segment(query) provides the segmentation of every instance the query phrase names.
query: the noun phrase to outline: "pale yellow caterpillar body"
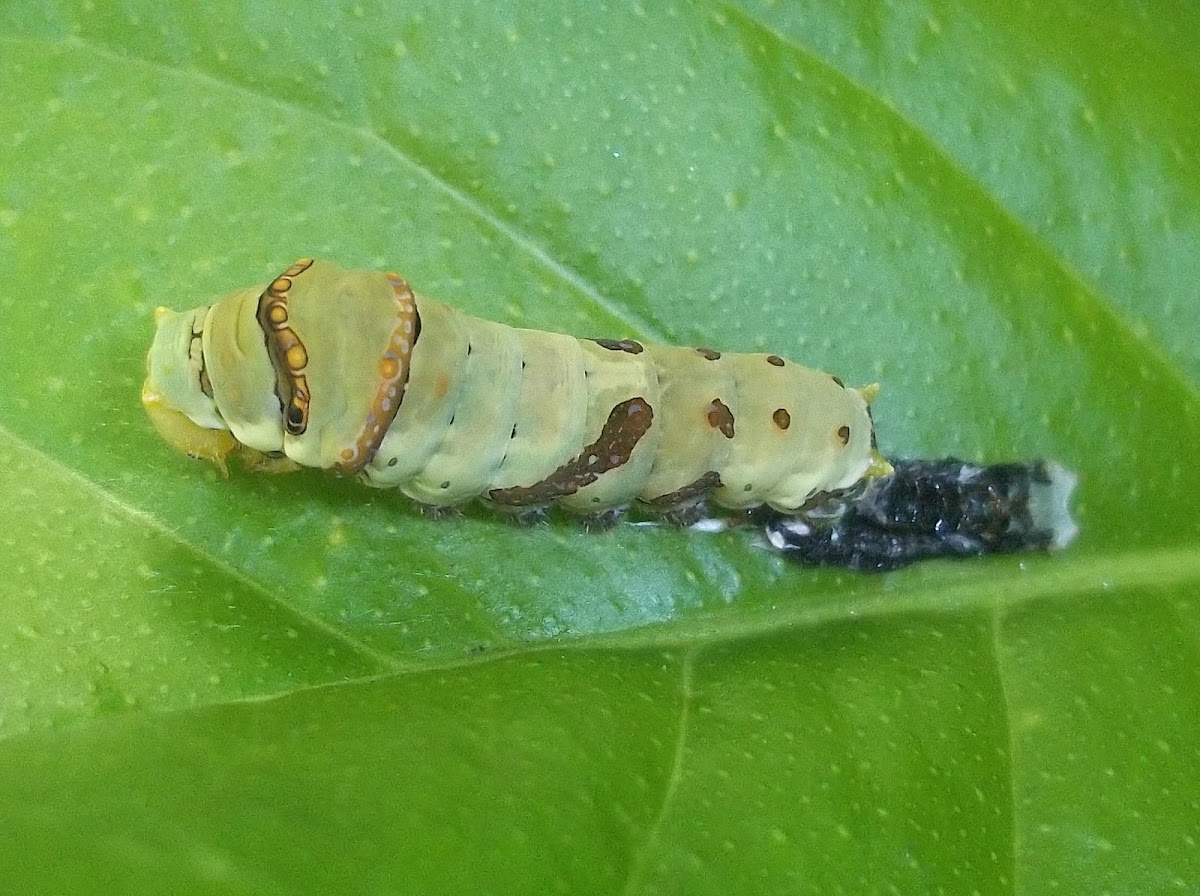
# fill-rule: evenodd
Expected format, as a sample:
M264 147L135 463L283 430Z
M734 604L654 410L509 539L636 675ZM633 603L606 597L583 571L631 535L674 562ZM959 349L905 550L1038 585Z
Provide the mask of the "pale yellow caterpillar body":
M236 292L210 306L181 313L161 312L144 399L164 435L185 451L217 460L242 446L263 454L358 476L369 485L397 488L423 505L454 506L479 498L504 506L556 505L581 514L639 504L664 511L705 496L723 507L796 510L818 493L844 489L887 469L874 450L867 391L845 387L837 378L776 356L588 339L506 326L467 315L415 293L397 274L342 270L330 262L302 259L269 285ZM190 435L179 413L203 431Z

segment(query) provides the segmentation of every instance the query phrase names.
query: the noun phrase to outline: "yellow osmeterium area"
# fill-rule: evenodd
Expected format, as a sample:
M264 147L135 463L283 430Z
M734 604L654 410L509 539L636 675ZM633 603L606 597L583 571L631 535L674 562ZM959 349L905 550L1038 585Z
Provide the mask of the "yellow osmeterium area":
M143 388L141 400L155 430L174 448L194 458L211 461L226 473L225 459L239 447L239 443L228 430L206 428L198 425L184 413L170 407L160 392L147 386Z

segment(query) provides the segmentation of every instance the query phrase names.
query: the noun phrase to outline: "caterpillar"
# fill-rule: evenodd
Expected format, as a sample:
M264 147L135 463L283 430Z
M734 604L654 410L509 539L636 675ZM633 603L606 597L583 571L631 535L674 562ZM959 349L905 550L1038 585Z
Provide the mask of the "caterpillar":
M953 460L891 463L879 452L870 407L879 387L850 388L839 378L775 355L576 337L503 325L473 317L419 295L397 273L342 269L333 262L301 258L267 285L238 290L213 304L181 312L159 307L141 399L152 424L169 445L225 469L233 455L253 469L282 472L311 466L358 478L369 486L398 489L424 508L454 508L475 500L528 522L556 506L592 524L611 525L631 507L681 525L703 521L712 509L763 525L768 543L800 562L873 570L893 569L918 559L1062 546L1075 534L1066 503L1075 479L1059 465L1040 462L980 467Z

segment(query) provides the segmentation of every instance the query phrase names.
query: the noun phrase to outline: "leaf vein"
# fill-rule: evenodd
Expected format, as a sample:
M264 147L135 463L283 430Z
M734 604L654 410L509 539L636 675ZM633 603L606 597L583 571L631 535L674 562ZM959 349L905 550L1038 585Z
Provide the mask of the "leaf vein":
M695 662L699 649L691 649L682 654L680 676L680 708L673 756L660 804L642 845L635 853L625 885L621 892L626 896L630 896L640 891L661 842L663 829L674 808L677 794L685 771L687 748L694 695L693 679Z
M508 240L537 264L590 301L594 306L623 323L633 332L648 339L661 342L669 341L662 325L634 313L627 307L607 295L581 272L553 256L535 237L505 219L496 211L470 195L463 188L439 175L380 133L367 109L362 123L354 124L337 120L311 107L298 104L226 79L201 69L167 65L141 57L122 54L91 39L74 35L67 43L119 63L140 66L181 77L197 79L258 100L295 116L302 115L319 121L326 126L382 147L395 157L400 163L425 180L434 188Z

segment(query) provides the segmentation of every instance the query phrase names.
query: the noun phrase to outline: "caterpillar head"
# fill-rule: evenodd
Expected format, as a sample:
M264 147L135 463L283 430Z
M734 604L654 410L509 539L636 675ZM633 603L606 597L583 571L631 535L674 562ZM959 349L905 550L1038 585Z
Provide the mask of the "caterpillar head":
M142 403L154 428L167 443L191 457L211 461L225 473L225 460L236 452L253 465L262 466L267 456L282 450L281 411L273 390L275 374L264 343L252 321L257 292L251 289L238 292L214 304L181 312L163 308L155 310L156 332L147 360L147 378L142 389ZM233 365L240 371L235 378L220 375ZM214 329L221 338L211 339ZM240 320L250 313L250 321Z
M224 460L240 446L218 412L204 366L201 336L203 321L210 309L204 307L178 313L161 307L155 311L156 333L147 361L147 378L142 388L141 399L152 424L161 437L175 448L193 457L211 461L224 470Z

